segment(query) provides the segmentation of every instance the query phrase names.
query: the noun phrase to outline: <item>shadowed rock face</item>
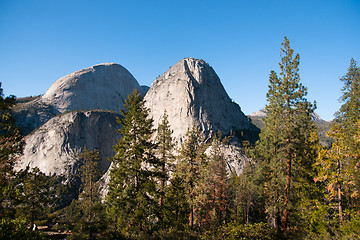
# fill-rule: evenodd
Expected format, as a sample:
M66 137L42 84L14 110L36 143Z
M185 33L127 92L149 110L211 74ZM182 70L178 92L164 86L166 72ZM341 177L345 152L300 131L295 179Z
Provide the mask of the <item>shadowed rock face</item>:
M146 107L150 108L150 116L153 117L155 127L160 122L165 110L169 116L169 122L174 132L173 135L180 143L188 128L191 128L194 124L200 127L200 129L205 135L209 137L216 131L221 130L224 134L228 134L232 130L254 130L256 129L248 120L241 110L239 106L230 99L221 83L219 78L213 69L204 61L191 58L187 58L178 62L162 75L154 81L144 98Z
M34 129L43 124L57 114L75 110L86 111L95 109L117 111L122 108L126 98L134 89L138 90L140 94L144 95L146 88L140 86L135 78L125 68L118 64L110 63L104 63L87 68L67 75L54 82L44 95L37 99L21 105L15 112L14 116L18 125L25 135L29 133Z
M38 167L43 172L47 174L63 174L66 176L76 173L79 163L76 156L82 151L85 146L89 149L98 149L102 160L100 166L103 171L107 170L110 164L108 158L114 156L113 146L121 136L117 131L120 127L116 120L119 114L105 111L87 111L85 112L70 112L53 118L32 133L25 137L26 144L24 149L24 153L15 169L22 169L27 166L34 167Z

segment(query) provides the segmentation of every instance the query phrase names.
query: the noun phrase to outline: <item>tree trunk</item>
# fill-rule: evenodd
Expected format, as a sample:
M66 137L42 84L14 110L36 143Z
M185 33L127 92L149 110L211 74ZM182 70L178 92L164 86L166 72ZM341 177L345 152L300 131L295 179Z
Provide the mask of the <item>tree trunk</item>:
M341 225L343 221L343 217L342 202L342 196L341 192L342 190L342 186L340 181L338 181L338 203L339 217L339 221L340 225ZM337 170L338 178L340 178L341 174L341 163L338 157L337 159ZM338 155L340 154L340 150L338 148Z
M192 207L191 209L189 219L189 223L190 227L193 227L194 223L194 211Z
M289 212L287 208L289 201L290 192L291 174L291 164L290 149L288 146L287 152L287 156L286 175L286 179L285 194L285 198L283 215L281 223L281 230L282 232L286 230L287 227L288 217ZM290 142L288 139L288 144L290 144Z

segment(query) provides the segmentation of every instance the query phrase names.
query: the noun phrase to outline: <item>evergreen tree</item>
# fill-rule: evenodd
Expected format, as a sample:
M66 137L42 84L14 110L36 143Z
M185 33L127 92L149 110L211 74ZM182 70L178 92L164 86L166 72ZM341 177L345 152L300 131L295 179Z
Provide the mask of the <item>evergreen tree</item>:
M349 207L353 209L360 206L360 199L359 195L360 189L360 168L359 164L360 160L359 155L355 154L360 148L360 141L356 140L356 137L358 129L358 122L360 119L360 67L357 66L357 62L353 59L351 59L348 71L340 80L344 83L344 87L342 89L342 95L340 100L343 104L341 105L340 110L336 113L335 124L336 126L343 135L345 143L349 153L350 153L342 163L345 166L349 169L349 174L350 178L353 182L350 192L346 193L344 192L345 195L353 195L349 200Z
M13 167L17 158L22 152L24 144L21 133L15 126L15 121L12 117L11 112L11 107L16 104L14 96L4 98L2 86L0 81L0 218L4 217L4 210L4 206L5 202L9 202L9 196L11 192L10 177L13 176Z
M18 193L17 198L17 214L20 218L24 218L30 225L30 229L35 229L35 225L36 221L42 220L46 220L50 210L55 198L54 186L51 186L51 176L47 176L36 167L30 170L28 166L26 169L20 171L17 175L17 181L16 188Z
M265 128L260 135L260 141L256 148L257 156L266 163L265 170L266 175L265 188L267 195L267 205L266 210L274 222L274 227L281 227L281 231L285 231L288 225L289 213L293 211L295 206L296 195L307 192L300 190L305 182L309 184L312 180L312 161L316 153L316 147L314 147L317 143L316 130L314 124L311 119L311 114L315 109L314 105L308 102L305 97L307 94L307 88L300 83L299 68L299 54L293 56L293 49L290 48L289 41L285 36L283 44L282 42L280 69L280 77L273 71L271 71L267 96L268 103L266 107L268 115L264 120Z
M190 210L189 205L187 201L186 191L185 189L183 180L176 176L171 179L165 198L164 205L163 221L167 229L174 229L177 233L186 230L189 222L189 218Z
M85 147L83 152L79 154L78 158L81 163L81 165L79 169L79 173L81 182L81 191L79 198L76 202L79 208L81 217L74 219L75 227L72 237L74 239L98 239L100 234L105 228L106 223L105 214L105 210L100 198L99 185L100 183L98 181L101 176L102 172L99 168L99 163L101 160L99 156L101 154L96 150L91 151Z
M263 174L262 162L247 162L244 166L242 173L238 176L234 173L231 177L231 189L233 201L232 205L233 213L233 220L241 224L252 224L266 221L265 210L265 203L262 184L263 180L262 178Z
M174 171L174 157L173 153L175 145L174 139L172 137L173 132L170 128L169 122L168 120L168 116L165 109L161 122L158 126L157 131L156 141L157 147L157 154L159 161L160 165L159 172L161 173L160 178L160 197L159 201L160 213L160 218L162 218L162 212L164 203L164 199L166 192L167 183L170 178L170 173Z
M126 110L121 110L123 117L117 119L122 126L119 132L122 136L118 143L114 147L115 155L112 160L112 167L110 175L109 190L107 198L107 202L109 206L109 211L116 225L117 231L130 236L138 236L149 233L152 225L155 221L157 216L158 202L158 196L156 186L156 179L160 174L155 170L159 168L160 164L154 154L155 146L151 141L151 137L153 133L153 120L148 118L148 109L144 107L144 103L138 93L135 89L129 96L124 105Z
M206 162L206 154L205 156L206 145L204 139L201 135L199 131L198 127L194 126L188 130L185 136L184 142L180 150L180 153L176 167L175 177L176 176L183 180L184 185L190 210L189 217L189 224L191 228L196 225L200 226L200 219L196 216L201 213L197 207L199 197L198 193L199 193L198 183L200 179L202 180L200 176L200 171L205 168Z
M316 163L317 168L319 173L315 180L325 183L325 191L328 205L333 207L336 214L331 214L332 211L328 211L330 215L334 215L340 225L343 225L344 220L352 219L356 215L360 204L359 192L360 188L359 165L360 154L359 156L360 142L358 139L360 115L360 69L352 58L347 73L340 80L345 83L342 89L343 94L340 99L343 103L340 109L336 114L336 117L329 133L327 134L335 140L330 149L322 149Z
M205 176L205 185L208 189L209 196L208 202L210 202L210 208L207 210L210 214L210 229L214 229L226 223L228 219L229 215L230 199L230 193L229 178L227 160L225 159L222 147L224 145L228 142L228 138L221 139L222 137L221 132L217 132L211 142L211 147L209 159L208 168Z
M343 127L349 132L353 134L356 132L356 125L357 121L360 117L360 69L357 65L357 62L353 59L351 59L350 64L348 71L340 80L344 83L344 87L341 89L343 94L339 100L343 103L340 108L340 110L336 113L335 117L335 122L339 124Z

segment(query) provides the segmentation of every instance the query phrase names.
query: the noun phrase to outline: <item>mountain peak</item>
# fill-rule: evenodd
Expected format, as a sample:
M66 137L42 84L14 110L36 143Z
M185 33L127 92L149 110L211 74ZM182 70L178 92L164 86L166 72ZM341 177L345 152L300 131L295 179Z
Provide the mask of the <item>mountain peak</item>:
M76 110L81 110L100 109L117 111L124 105L124 100L132 90L136 88L142 94L144 94L139 84L133 76L127 69L120 65L115 63L103 63L71 73L59 79L51 85L47 91L41 98L42 102L52 105L61 112Z
M155 126L159 123L165 110L169 116L169 120L171 127L174 131L174 137L180 142L188 129L195 125L199 126L201 131L210 136L215 132L219 130L227 135L231 130L242 129L249 129L253 130L253 126L248 121L246 117L242 112L240 107L229 98L215 71L204 60L200 60L193 58L185 58L175 64L166 72L159 77L154 81L144 99L147 107L151 110L150 115L153 117Z

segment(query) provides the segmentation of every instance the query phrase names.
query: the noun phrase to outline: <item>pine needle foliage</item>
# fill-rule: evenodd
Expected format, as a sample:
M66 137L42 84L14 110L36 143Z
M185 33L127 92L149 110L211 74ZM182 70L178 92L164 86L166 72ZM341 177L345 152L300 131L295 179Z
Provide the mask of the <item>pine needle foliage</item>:
M169 181L171 173L174 171L174 163L175 157L173 153L175 146L175 142L172 136L173 130L171 130L166 110L165 109L161 122L158 126L156 139L155 139L157 147L156 152L159 162L160 166L159 167L160 177L159 175L160 184L159 188L160 196L159 202L160 218L162 218L162 212L164 203L164 199L166 194L167 188L167 182Z
M4 97L3 93L3 89L1 87L1 81L0 84L0 217L4 217L6 209L3 209L3 203L10 200L8 195L11 195L12 190L12 186L10 184L10 178L14 175L13 171L13 167L19 155L21 155L23 150L24 142L22 139L22 135L18 128L16 128L14 119L11 114L11 108L15 105L16 101L15 96Z
M189 226L192 227L196 226L200 226L200 220L201 210L198 206L201 195L200 194L199 183L202 179L202 172L206 167L206 158L205 152L207 145L202 135L201 135L198 127L194 125L192 128L188 130L184 138L184 142L180 150L180 153L176 167L175 177L176 176L183 180L183 185L185 189L187 197L187 201L190 209L189 220Z
M153 225L157 218L158 200L158 195L156 185L156 179L159 175L157 170L160 164L158 160L155 156L155 144L152 143L151 138L153 131L153 120L148 117L148 110L145 105L136 89L128 97L124 104L125 110L121 110L122 117L116 120L123 126L118 132L123 136L114 147L115 155L112 159L112 167L110 175L109 190L107 198L107 202L109 206L109 212L112 217L118 232L129 237L135 237L150 233Z
M79 169L79 175L81 182L81 192L77 201L75 202L79 211L80 217L76 218L74 223L75 227L71 236L71 239L89 239L91 240L100 238L106 228L105 208L101 202L99 185L102 183L98 180L104 172L99 169L99 163L101 160L99 151L95 149L91 150L85 147L82 153L79 154L78 159L81 165Z
M268 198L266 210L270 218L273 219L273 225L283 231L287 230L289 219L289 214L295 213L295 203L298 195L303 187L308 186L312 180L311 177L312 164L316 154L316 149L315 147L317 140L315 125L311 119L311 114L315 110L315 105L306 100L307 88L300 83L299 67L300 59L299 53L294 56L294 51L290 47L290 41L285 37L281 50L280 72L279 77L275 71L271 71L269 79L269 89L267 95L268 104L266 106L267 116L264 120L265 128L260 134L260 140L256 148L258 158L264 161L266 174L265 189Z
M350 222L360 216L359 210L360 200L359 194L360 188L360 156L359 152L360 146L359 136L360 122L360 69L354 59L351 59L348 71L340 80L345 84L342 90L343 94L339 100L343 103L337 113L334 122L328 135L335 140L330 149L322 149L317 159L316 166L318 170L318 174L315 180L323 183L325 187L326 204L331 207L328 212L337 222L337 226L343 226L345 221Z

